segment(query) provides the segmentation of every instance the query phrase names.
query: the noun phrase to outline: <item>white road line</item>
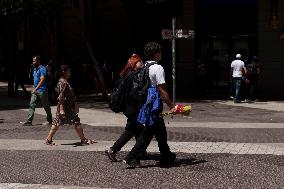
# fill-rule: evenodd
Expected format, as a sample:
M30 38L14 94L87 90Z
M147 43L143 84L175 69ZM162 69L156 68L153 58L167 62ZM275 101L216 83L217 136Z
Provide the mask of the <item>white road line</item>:
M216 153L220 154L224 153L237 154L265 154L280 155L284 155L284 143L240 143L218 142L176 142L168 141L169 145L173 152L194 153L210 153L214 154ZM94 151L101 152L113 145L114 141L99 141L93 145L81 146L75 146L80 141L76 140L59 140L55 141L56 146L49 146L44 144L43 140L34 140L12 139L0 139L0 150L26 150L61 151ZM149 152L159 152L156 140L155 142L153 140L147 150ZM130 151L136 141L129 141L124 147L121 151ZM73 143L75 145L69 145Z

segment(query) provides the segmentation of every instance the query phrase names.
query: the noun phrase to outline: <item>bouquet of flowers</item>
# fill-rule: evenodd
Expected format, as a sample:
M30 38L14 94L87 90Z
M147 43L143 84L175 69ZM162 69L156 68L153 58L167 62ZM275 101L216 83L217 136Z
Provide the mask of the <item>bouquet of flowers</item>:
M181 114L185 116L188 116L190 113L192 109L190 105L187 105L177 104L175 107L177 111L175 112L170 111L166 112L163 112L159 115L161 116L172 115L177 114Z

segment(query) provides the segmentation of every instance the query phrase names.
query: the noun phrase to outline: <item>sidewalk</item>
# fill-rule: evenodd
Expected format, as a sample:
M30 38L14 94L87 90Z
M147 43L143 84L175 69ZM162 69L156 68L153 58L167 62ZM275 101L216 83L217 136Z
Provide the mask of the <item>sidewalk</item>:
M156 140L152 141L147 149L148 155L141 162L141 167L134 169L127 169L125 164L121 162L135 142L134 138L127 143L118 154L119 162L110 162L103 150L110 148L124 130L126 119L122 113L113 113L108 107L108 103L92 95L79 98L80 111L79 115L87 137L93 139L98 143L91 145L82 145L73 127L65 126L59 129L54 138L55 146L48 146L44 144L44 140L50 128L41 124L46 118L43 108L36 108L33 126L25 127L18 123L26 119L28 104L30 99L22 96L11 98L7 97L7 83L0 83L0 165L1 169L0 180L0 188L29 189L52 188L56 189L103 188L234 188L284 188L283 180L284 174L283 166L284 144L284 102L277 101L259 102L252 104L244 103L238 104L225 100L207 100L193 101L189 103L193 107L190 115L186 117L176 114L172 120L169 115L164 118L167 127L168 141L171 151L177 153L177 159L170 168L162 168L158 166L159 150ZM53 116L57 106L52 106Z
M280 111L284 112L284 101L270 101L262 102L246 103L240 103L236 104L232 101L217 101L221 104L229 105L232 106L236 106L252 108L262 109L267 110Z
M198 107L200 104L205 103L207 107L213 106L217 104L224 106L233 107L237 108L240 107L245 108L247 112L248 109L273 111L284 113L284 101L269 101L265 102L245 103L236 104L229 100L202 100L198 102L188 103L192 105L192 113L187 117L179 115L175 115L173 119L169 116L165 116L165 122L171 127L198 127L221 128L284 128L284 124L282 122L278 123L272 122L271 123L267 122L264 123L260 122L251 123L241 122L232 122L220 121L216 120L212 121L209 120L205 122L192 122L192 116L196 110L195 103ZM84 101L79 102L80 108L79 116L83 124L86 124L92 126L103 126L124 127L126 122L125 116L121 113L113 113L108 107L107 102L97 102L92 97L88 98ZM5 94L7 87L7 83L3 82L0 82L0 105L1 109L5 109L5 107L12 108L20 109L25 111L29 110L28 109L29 98L19 97L15 98L7 97L7 93ZM37 108L35 114L45 115L44 108ZM51 106L52 114L55 115L56 110L56 106ZM32 89L32 86L27 86L28 91ZM176 102L181 104L185 104L187 103L181 102ZM227 113L229 117L231 112L224 112ZM230 115L234 117L234 114Z

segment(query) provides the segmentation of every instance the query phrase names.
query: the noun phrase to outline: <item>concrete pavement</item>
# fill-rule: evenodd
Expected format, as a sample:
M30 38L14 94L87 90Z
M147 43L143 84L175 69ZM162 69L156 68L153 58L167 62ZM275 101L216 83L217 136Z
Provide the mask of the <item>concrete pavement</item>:
M278 101L259 102L252 104L245 103L237 104L224 100L216 101L206 100L189 102L194 109L188 118L177 115L172 119L166 116L169 143L171 150L177 153L177 161L170 169L159 168L155 163L159 156L156 140L152 142L147 150L149 155L142 163L142 167L129 171L123 163L110 163L103 151L112 145L124 128L126 118L121 114L112 113L107 107L107 103L91 98L79 98L80 110L79 114L86 134L98 142L89 146L82 146L78 143L78 139L72 127L64 126L56 134L55 138L56 146L47 146L42 143L49 129L39 124L45 121L45 114L42 108L37 108L33 127L23 127L18 123L26 118L28 99L22 97L14 98L9 98L2 94L0 98L0 155L0 188L73 188L187 188L284 188L284 164L283 160L284 150L284 101ZM132 139L117 156L121 160L135 143ZM54 115L55 107L51 107ZM4 82L2 89L6 88Z

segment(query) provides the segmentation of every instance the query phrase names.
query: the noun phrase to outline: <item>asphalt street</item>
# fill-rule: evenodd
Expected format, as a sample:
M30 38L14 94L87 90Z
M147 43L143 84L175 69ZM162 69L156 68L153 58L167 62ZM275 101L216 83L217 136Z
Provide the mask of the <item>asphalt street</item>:
M171 167L163 168L158 166L159 152L155 138L147 150L147 155L142 161L141 167L129 170L123 162L110 162L104 153L105 148L110 147L124 129L125 119L123 115L113 113L108 109L107 104L95 97L85 97L79 98L81 123L87 136L98 142L88 146L81 146L72 126L63 126L54 137L55 146L47 146L43 144L50 127L41 125L45 120L45 115L42 108L37 108L33 126L23 127L18 123L26 119L29 99L23 97L9 98L2 94L0 100L0 188L55 188L165 188L284 188L284 102L259 102L252 104L245 103L235 104L228 100L218 101L209 100L186 102L192 105L193 110L189 116L185 117L176 114L173 119L167 116L166 121L170 148L177 154L177 159ZM134 144L134 138L126 145L118 155L121 161ZM51 110L55 112L55 106Z

